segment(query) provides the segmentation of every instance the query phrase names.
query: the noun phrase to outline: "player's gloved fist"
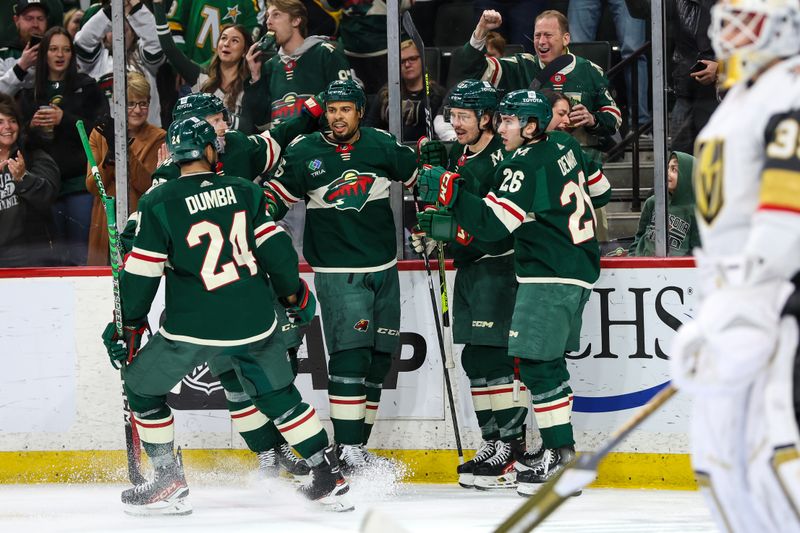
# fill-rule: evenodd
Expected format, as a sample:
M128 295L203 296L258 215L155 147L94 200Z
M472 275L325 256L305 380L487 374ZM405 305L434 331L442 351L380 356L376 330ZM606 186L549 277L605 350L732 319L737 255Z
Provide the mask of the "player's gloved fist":
M317 93L317 95L310 97L304 101L303 106L303 112L308 113L311 117L319 119L324 113L324 106L323 104L324 100L323 96L323 92Z
M295 298L291 301L292 297L283 297L279 298L280 303L285 307L287 316L292 323L301 326L305 325L311 322L316 312L316 299L314 295L310 290L306 282L301 277L300 282L300 286L296 293L292 296Z
M458 230L458 226L452 213L445 209L437 209L431 210L427 209L417 214L418 226L425 234L435 241L450 242L456 240Z
M447 163L447 150L443 143L437 140L433 140L423 136L417 142L418 165L422 165L439 166L445 166Z
M411 248L418 254L422 256L429 257L436 248L437 244L435 240L428 238L425 232L421 230L419 226L415 225L412 229L409 241Z
M446 207L452 206L457 196L459 187L460 175L449 171L440 166L434 166L424 165L420 170L418 174L418 187L421 200L426 203L433 203Z
M141 344L142 337L148 329L147 320L135 322L127 325L123 325L123 334L121 338L117 332L115 322L111 322L107 325L102 334L102 338L113 367L118 370L126 363L130 363L133 359L138 351Z

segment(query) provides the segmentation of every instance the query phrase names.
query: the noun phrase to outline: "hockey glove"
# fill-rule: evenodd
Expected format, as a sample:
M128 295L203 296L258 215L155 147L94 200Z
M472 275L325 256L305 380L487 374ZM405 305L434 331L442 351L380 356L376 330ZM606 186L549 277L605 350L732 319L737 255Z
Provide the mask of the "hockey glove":
M426 232L422 230L419 225L415 225L411 230L411 234L408 240L411 247L417 254L426 256L427 257L431 255L437 246L437 242L435 240L428 238ZM429 205L424 207L424 210L418 216L428 212L435 212L436 210L435 206Z
M289 302L288 298L283 297L279 298L280 303L284 306L287 316L292 323L299 326L303 326L311 322L315 315L316 311L316 299L314 295L310 290L306 282L301 277L300 282L300 287L294 295L296 299L294 303Z
M417 141L418 165L443 166L447 165L447 150L443 143L437 140L432 140L424 136Z
M319 119L324 113L325 109L324 104L323 92L317 93L317 95L310 97L303 102L303 112L309 114L312 118Z
M448 207L452 206L456 199L459 187L460 175L455 173L450 172L439 166L433 167L426 165L420 170L418 177L418 187L421 200L426 203L435 203L444 207Z
M270 217L274 219L279 211L278 201L272 189L268 186L263 189L263 193L266 199L267 205L267 213Z
M113 367L118 370L122 368L123 365L132 361L139 349L142 337L148 329L147 321L143 320L123 326L123 337L119 336L116 330L115 322L110 322L106 327L102 334L102 338Z
M456 240L457 234L459 229L454 217L451 212L443 209L437 210L427 210L423 212L417 213L418 227L427 235L432 239L436 241L449 242Z

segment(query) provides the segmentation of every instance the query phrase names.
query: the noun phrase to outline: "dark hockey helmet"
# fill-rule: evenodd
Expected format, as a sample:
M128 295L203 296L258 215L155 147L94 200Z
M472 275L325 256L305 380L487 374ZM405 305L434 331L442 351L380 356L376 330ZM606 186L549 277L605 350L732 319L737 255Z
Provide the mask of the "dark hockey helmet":
M469 109L474 110L478 118L485 113L493 114L496 109L498 104L498 93L496 88L488 82L471 79L467 79L460 82L453 88L447 100L447 104L444 109L444 117L447 122L450 122L450 112L451 108Z
M354 102L359 112L364 110L366 102L366 97L364 92L360 85L355 81L350 78L345 80L337 80L330 83L324 93L324 102L326 105L330 102L344 101L347 102Z
M548 100L545 96L538 92L530 90L517 90L509 93L502 99L495 115L495 128L499 127L500 121L502 115L510 115L517 116L520 124L520 128L524 128L532 118L537 121L537 135L543 133L549 124L552 118L552 107Z
M228 122L228 113L224 104L220 98L213 94L207 93L192 93L179 99L173 110L173 122L190 117L204 119L209 116L219 113L223 113L225 121Z
M207 121L194 117L189 117L174 121L170 126L167 133L167 147L173 161L177 163L196 161L204 158L203 152L208 144L217 149L217 136L215 130Z

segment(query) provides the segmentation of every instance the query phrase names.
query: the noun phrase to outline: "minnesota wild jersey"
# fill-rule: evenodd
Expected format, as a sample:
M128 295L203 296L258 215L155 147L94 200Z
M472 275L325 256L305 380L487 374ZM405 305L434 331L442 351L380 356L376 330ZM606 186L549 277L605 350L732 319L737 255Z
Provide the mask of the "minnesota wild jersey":
M599 244L595 236L596 221L594 208L608 201L611 193L610 184L598 167L589 163L577 141L569 135L561 132L550 132L544 140L522 146L496 167L496 186L484 199L464 191L459 192L454 205L454 213L459 224L478 239L497 240L510 234L514 236L515 268L519 283L565 283L590 288L599 276L600 260Z
M572 105L581 104L594 114L598 123L590 132L597 135L613 135L621 125L621 113L608 88L609 83L601 68L587 59L568 53L571 60L568 64L543 83L541 87L564 93L570 100ZM519 53L512 56L499 59L485 55L484 51L476 49L471 43L466 43L463 47L457 50L453 56L451 69L458 74L456 79L481 79L489 82L502 91L526 89L545 67L535 54Z
M178 46L191 60L199 64L205 64L210 60L216 49L222 27L236 24L244 26L252 34L258 27L257 15L258 9L256 0L174 0L167 15L169 27Z
M126 261L121 281L123 315L128 321L144 318L148 312L162 275L166 273L166 319L159 332L167 339L205 345L230 346L245 344L267 337L276 329L273 288L278 295L286 296L296 291L299 285L297 258L288 236L267 214L266 198L258 186L242 178L205 172L180 177L149 190L139 201L139 221L132 250Z
M362 127L357 141L352 144L337 144L318 132L297 138L287 149L275 175L269 184L288 207L305 198L307 212L303 243L303 255L316 272L374 272L388 268L396 263L396 230L389 198L390 181L401 181L407 188L415 185L417 170L417 156L413 149L397 142L393 135L378 129Z
M455 144L450 153L450 158L448 169L460 174L463 179L463 187L470 192L480 197L484 197L495 185L495 167L502 162L506 154L500 137L496 134L485 148L479 152L473 154L467 146ZM487 256L497 256L509 253L513 248L513 237L509 236L496 242L482 241L471 236L463 235L448 245L454 258L454 263L457 268L463 265Z
M252 116L255 124L263 129L265 125L273 126L300 114L304 100L325 90L332 81L351 78L350 66L346 58L333 42L318 36L311 36L306 38L302 46L290 56L280 53L272 57L262 65L261 76L259 80L247 88L246 112Z

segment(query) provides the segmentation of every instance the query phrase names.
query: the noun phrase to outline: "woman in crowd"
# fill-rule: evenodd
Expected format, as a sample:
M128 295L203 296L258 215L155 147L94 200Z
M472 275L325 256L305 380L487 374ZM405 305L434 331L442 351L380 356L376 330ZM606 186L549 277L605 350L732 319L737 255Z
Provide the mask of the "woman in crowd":
M24 122L30 126L31 143L47 151L58 165L61 179L60 192L53 208L55 238L61 265L84 265L86 261L88 236L92 199L85 186L86 157L76 127L77 120L83 120L89 132L94 126L97 118L108 113L108 102L94 79L77 71L76 61L70 36L64 28L54 27L46 32L41 43L35 71L34 87L20 92L20 105Z
M552 106L553 114L551 121L547 128L547 131L557 130L569 132L571 127L569 115L571 110L571 103L568 97L562 93L548 89L542 89L540 92L546 97Z
M151 87L147 79L141 73L131 72L127 74L128 160L128 204L130 213L136 211L139 199L152 183L151 176L158 162L158 151L164 141L167 132L147 121ZM98 125L90 134L90 144L94 158L98 164L105 189L110 196L115 195L116 187L115 183L114 134L114 122L108 121ZM92 209L89 236L88 265L109 265L109 253L106 215L99 196L95 196ZM86 178L86 187L92 194L97 195L98 191L94 176L87 165Z
M21 115L13 99L9 96L0 93L0 267L46 266L53 263L49 226L51 219L51 206L56 197L59 187L59 171L53 159L41 149L32 149L27 146L23 132Z
M74 8L65 13L63 26L74 40L76 34L81 27L81 23L84 13L84 11L79 8Z
M158 37L168 61L187 84L192 85L192 92L206 92L214 94L223 101L228 111L230 127L248 134L255 133L255 126L250 118L242 115L242 101L244 96L245 80L250 76L245 55L252 45L252 37L245 27L237 24L222 26L215 52L207 66L195 63L178 49L169 31L161 28L167 28L167 20L161 0L155 0L153 5L156 23L160 29Z

